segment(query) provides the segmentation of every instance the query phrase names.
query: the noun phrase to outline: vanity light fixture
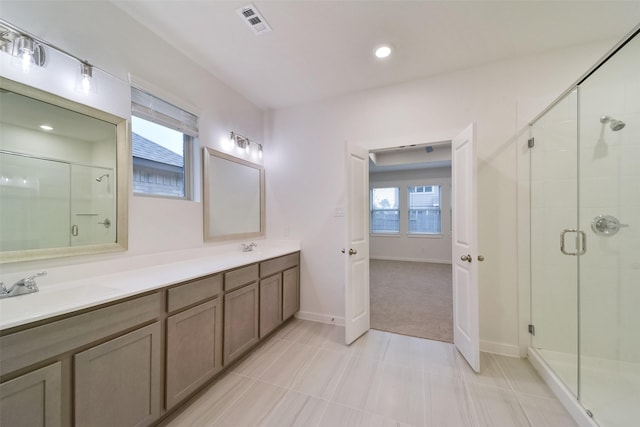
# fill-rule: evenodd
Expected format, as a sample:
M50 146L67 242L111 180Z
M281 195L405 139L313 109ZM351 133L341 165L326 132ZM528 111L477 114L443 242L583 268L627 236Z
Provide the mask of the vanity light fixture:
M27 33L4 20L0 18L0 51L8 54L13 57L13 61L16 65L21 66L23 72L27 73L35 67L40 68L44 67L47 59L48 53L47 49L51 49L63 55L73 59L80 64L80 72L76 80L75 90L86 95L95 93L97 88L95 73L96 67L88 62L73 55L68 52ZM106 73L103 69L99 71Z
M249 139L232 131L230 134L230 139L236 147L237 146L239 149L249 151L250 144L251 144Z
M247 137L240 135L233 131L231 131L229 140L230 142L231 148L234 146L243 151L248 155L262 159L263 151L262 145L258 143L252 143Z
M379 59L384 59L390 56L392 52L392 49L390 45L379 45L374 51L374 55Z
M80 92L85 95L89 95L90 93L94 93L96 88L95 83L93 76L93 66L85 60L80 63L80 72L76 86L76 90Z
M240 149L245 149L249 146L250 142L249 139L232 131L230 133L230 139L233 143L236 146Z
M31 69L32 66L42 67L44 65L46 58L44 47L32 38L25 35L22 34L14 36L12 52L11 54L20 64L24 73L28 73Z

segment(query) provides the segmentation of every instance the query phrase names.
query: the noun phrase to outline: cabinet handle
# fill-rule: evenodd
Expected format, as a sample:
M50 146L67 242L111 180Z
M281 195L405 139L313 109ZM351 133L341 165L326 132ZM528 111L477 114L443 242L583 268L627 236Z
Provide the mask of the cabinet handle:
M351 249L349 249L349 255L353 255L357 254L357 250Z

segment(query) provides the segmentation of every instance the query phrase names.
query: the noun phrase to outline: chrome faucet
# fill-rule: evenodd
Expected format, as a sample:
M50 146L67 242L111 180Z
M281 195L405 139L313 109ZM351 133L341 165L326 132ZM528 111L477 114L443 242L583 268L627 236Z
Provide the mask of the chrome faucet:
M257 245L255 242L251 242L249 245L242 243L242 252L249 252L253 251L253 248L258 246Z
M0 298L6 298L19 295L25 294L34 293L39 291L35 278L42 276L47 274L46 271L42 271L22 279L15 283L11 288L7 290L4 284L0 281Z

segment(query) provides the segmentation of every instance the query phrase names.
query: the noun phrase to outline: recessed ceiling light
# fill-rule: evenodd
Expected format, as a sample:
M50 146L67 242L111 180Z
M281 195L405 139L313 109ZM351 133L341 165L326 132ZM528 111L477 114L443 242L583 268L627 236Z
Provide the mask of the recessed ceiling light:
M40 125L40 128L46 131L50 131L54 128L48 125Z
M378 46L375 50L374 53L377 58L383 59L389 57L392 51L391 47L388 45L380 45L382 46Z

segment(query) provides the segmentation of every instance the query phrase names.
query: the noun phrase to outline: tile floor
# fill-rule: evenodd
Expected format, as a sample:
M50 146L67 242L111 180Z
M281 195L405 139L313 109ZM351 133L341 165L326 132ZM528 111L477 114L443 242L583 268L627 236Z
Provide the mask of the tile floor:
M294 319L224 376L182 412L165 425L173 427L194 426L275 426L381 427L390 426L477 426L506 427L529 426L566 427L577 425L526 360L481 353L482 373L477 375L467 365L451 344L371 330L350 346L343 345L344 331L342 327Z

